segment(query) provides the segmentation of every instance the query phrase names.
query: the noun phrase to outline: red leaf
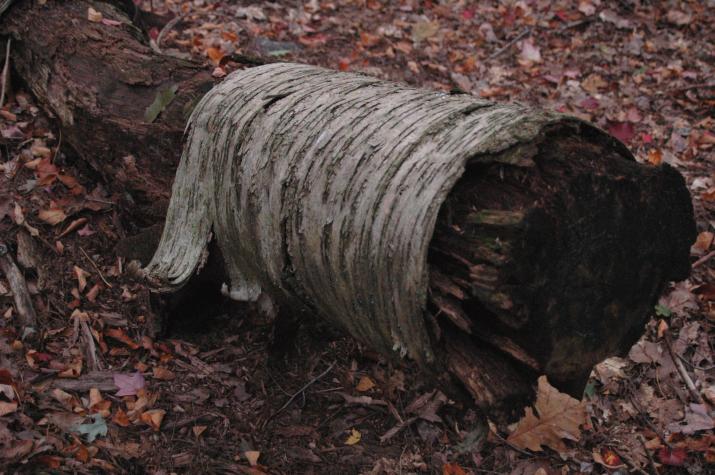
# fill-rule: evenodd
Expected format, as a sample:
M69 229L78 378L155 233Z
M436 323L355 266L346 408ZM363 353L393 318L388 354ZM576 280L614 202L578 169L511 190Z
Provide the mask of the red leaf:
M614 136L624 143L630 143L634 136L635 132L633 124L629 122L613 122L608 124L608 131Z
M663 464L675 466L682 466L687 458L687 453L685 448L675 448L671 450L667 447L661 447L658 453L658 458Z
M442 471L443 475L466 475L466 473L462 467L455 463L448 463L443 465L443 469Z
M472 19L475 15L475 13L474 9L468 8L467 8L463 10L462 14L462 18L466 20Z
M589 110L594 110L600 107L600 105L599 101L592 97L588 97L579 103L579 106L584 109Z

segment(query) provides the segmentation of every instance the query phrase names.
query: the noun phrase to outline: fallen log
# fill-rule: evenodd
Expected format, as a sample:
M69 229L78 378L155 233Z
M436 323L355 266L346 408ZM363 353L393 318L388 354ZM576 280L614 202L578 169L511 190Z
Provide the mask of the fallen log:
M173 291L187 284L206 258L207 244L224 254L233 297L251 299L266 291L289 308L307 308L343 326L356 337L388 354L407 354L448 385L452 375L465 386L479 406L504 419L514 415L532 395L536 376L544 372L557 387L578 395L592 365L607 356L626 351L642 332L643 324L666 281L685 278L689 270L688 251L695 232L689 197L681 176L669 166L647 167L636 164L624 146L603 132L574 118L470 98L416 90L362 76L338 74L300 65L272 65L236 74L210 93L195 111L172 195L172 203L162 245L147 270L158 290ZM0 32L13 37L12 65L46 110L59 119L64 140L102 175L110 188L127 193L138 207L130 212L148 224L162 217L162 207L154 205L167 198L188 113L213 82L199 64L155 54L123 10L99 2L17 2L1 17ZM167 88L176 94L154 120L147 120L146 111ZM122 24L118 27L87 21L89 5Z
M690 246L695 234L690 199L683 178L668 165L656 168L637 164L624 146L600 130L573 117L511 105L497 104L467 96L423 91L361 75L340 73L298 64L272 64L234 73L200 100L189 121L187 140L173 187L169 210L159 248L145 271L157 291L173 292L185 285L200 268L213 237L223 257L235 300L252 301L265 291L291 308L306 308L342 326L354 337L387 354L405 355L439 374L445 369L458 376L481 407L505 411L529 397L535 377L545 373L557 387L579 395L592 366L609 355L623 353L635 342L665 283L688 276Z
M178 159L185 123L194 105L214 85L210 74L199 63L154 53L144 38L144 33L133 24L130 13L122 9L126 1L98 2L79 0L70 2L50 0L44 7L37 2L16 0L0 18L0 33L13 39L11 62L14 69L38 100L41 107L60 122L63 141L99 173L111 190L126 198L125 207L131 207L135 219L142 217L145 224L152 224L163 218L169 190ZM119 25L88 21L87 14L90 6L102 14L103 18ZM163 107L157 117L147 117L148 112L157 99Z

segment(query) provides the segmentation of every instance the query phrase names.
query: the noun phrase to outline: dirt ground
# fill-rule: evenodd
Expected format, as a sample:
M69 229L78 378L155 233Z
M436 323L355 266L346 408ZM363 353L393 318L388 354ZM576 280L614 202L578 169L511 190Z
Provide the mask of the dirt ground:
M535 474L590 473L711 473L715 459L715 363L713 353L715 310L715 118L713 2L582 1L395 1L361 0L254 2L153 0L138 3L171 24L148 32L164 52L202 60L217 80L255 57L309 63L447 91L456 90L499 101L518 101L584 117L626 142L639 161L651 165L670 163L684 175L692 195L699 235L692 249L693 275L672 287L656 307L643 339L621 358L612 358L596 367L583 397L589 420L572 439L529 451L505 440L514 428L486 427L474 409L446 397L409 365L387 361L339 331L306 314L299 328L284 335L254 307L211 302L210 296L188 303L168 318L167 333L151 338L159 321L146 288L134 277L136 266L115 254L116 242L139 231L130 210L119 207L92 170L76 159L52 119L44 115L20 81L10 81L0 116L0 238L23 271L40 324L38 335L23 342L9 282L0 276L0 473L352 473Z

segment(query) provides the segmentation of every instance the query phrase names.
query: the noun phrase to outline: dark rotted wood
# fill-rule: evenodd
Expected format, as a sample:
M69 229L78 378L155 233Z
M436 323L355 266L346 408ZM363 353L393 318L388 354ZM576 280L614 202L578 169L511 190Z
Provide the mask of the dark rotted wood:
M684 279L689 273L689 247L695 236L690 199L681 176L669 166L648 167L627 160L603 146L578 139L552 136L544 142L532 168L498 165L470 169L442 209L430 252L432 311L438 315L438 321L468 333L475 345L488 345L510 357L515 365L547 375L560 388L579 395L592 366L608 356L625 353L641 334L643 326L667 281Z
M112 189L131 196L130 201L139 205L135 218L141 214L147 216L149 223L162 219L174 173L180 154L182 137L187 118L194 105L213 84L213 80L201 64L157 54L150 48L142 31L137 28L126 13L112 4L80 0L70 1L49 0L44 8L33 1L17 1L3 14L0 24L0 33L13 37L12 64L16 72L32 91L43 108L60 121L63 142L71 145L81 158L99 172ZM154 101L160 90L177 86L176 96L155 121L148 123L145 119L146 110ZM89 5L101 12L104 18L123 22L118 26L90 22L86 17ZM127 2L113 2L119 7Z

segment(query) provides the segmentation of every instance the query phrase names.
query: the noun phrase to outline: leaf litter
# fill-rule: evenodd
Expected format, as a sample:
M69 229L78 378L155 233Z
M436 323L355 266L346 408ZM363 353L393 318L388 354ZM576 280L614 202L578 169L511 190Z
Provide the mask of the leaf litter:
M161 47L192 55L220 77L241 66L230 59L236 54L271 56L373 75L449 92L455 90L501 101L522 101L589 119L629 145L639 161L655 166L666 162L679 168L692 190L700 234L692 253L697 266L691 278L666 289L642 338L625 357L609 359L596 367L582 401L560 394L541 379L536 404L511 428L485 425L476 411L430 387L409 364L398 367L371 354L349 338L332 335L318 337L303 326L294 336L301 355L271 363L269 330L246 322L243 315L218 316L218 322L178 330L159 340L148 330L154 321L146 290L128 276L127 265L111 251L119 236L128 234L115 196L107 195L99 182L72 163L56 129L22 89L11 91L0 113L0 133L9 153L0 167L0 232L10 240L23 228L37 244L39 261L25 273L46 326L42 348L23 343L12 327L15 315L9 294L0 291L0 362L0 459L6 466L78 471L141 470L157 474L171 466L177 471L222 470L244 473L297 472L309 464L317 473L338 465L354 473L440 472L445 473L534 473L651 470L654 463L662 474L683 466L702 472L715 461L713 323L715 319L713 246L715 195L711 77L712 65L697 56L707 48L706 26L713 23L713 11L700 2L611 4L589 0L574 2L382 2L378 0L292 3L135 1L164 19L184 14L181 24L168 31ZM329 361L338 361L333 372L304 391L275 420L265 421ZM176 93L169 86L146 111L148 120L157 119ZM114 28L97 10L86 15L99 25ZM98 269L91 268L79 248L87 249ZM168 433L192 444L155 438Z

